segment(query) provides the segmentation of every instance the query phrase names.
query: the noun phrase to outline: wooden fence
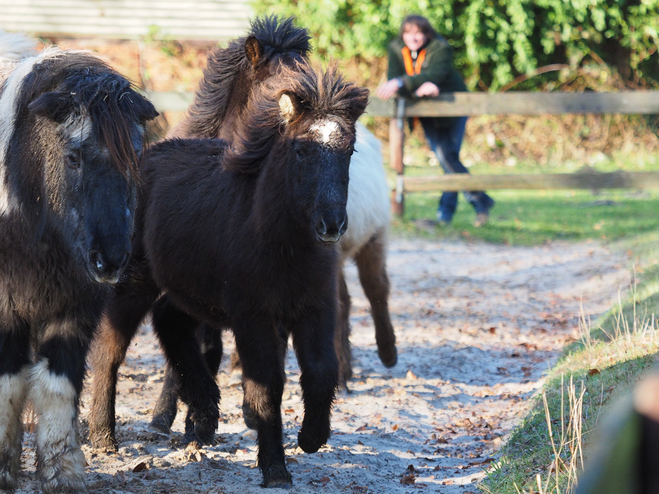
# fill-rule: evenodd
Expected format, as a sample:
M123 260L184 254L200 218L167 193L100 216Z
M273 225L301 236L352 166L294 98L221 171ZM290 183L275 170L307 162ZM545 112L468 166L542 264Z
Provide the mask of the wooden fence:
M636 189L659 188L659 172L622 172L602 173L589 170L571 174L470 175L464 174L453 174L429 177L405 177L403 159L405 119L409 117L470 116L489 114L503 115L510 114L524 115L606 113L633 114L659 114L659 91L632 91L615 93L557 93L513 92L496 94L486 93L445 93L434 99L414 100L394 99L386 101L372 98L366 111L370 116L390 118L390 165L397 173L396 187L393 193L392 206L395 213L402 216L404 212L404 193L409 192L428 192L505 189L583 189L632 188ZM192 100L192 93L162 93L149 93L156 107L164 111L184 111Z
M372 99L367 110L370 116L390 117L390 165L397 173L396 187L392 200L393 212L401 217L404 213L404 193L409 192L428 192L499 189L556 189L659 188L659 172L627 172L599 173L592 170L574 174L478 175L453 174L436 177L405 177L403 159L405 118L410 117L467 116L489 114L504 115L508 114L529 115L558 114L601 114L608 113L631 114L659 114L659 91L631 91L615 93L555 93L515 92L495 94L487 93L444 93L437 98L412 101L401 99L386 101Z

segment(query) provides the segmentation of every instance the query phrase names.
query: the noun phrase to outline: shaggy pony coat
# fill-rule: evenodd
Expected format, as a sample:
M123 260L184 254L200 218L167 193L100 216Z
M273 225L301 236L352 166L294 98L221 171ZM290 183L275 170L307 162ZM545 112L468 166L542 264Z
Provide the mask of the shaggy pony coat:
M154 329L170 363L180 377L180 396L190 407L194 431L203 440L210 440L217 425L219 392L192 336L198 320L232 330L243 367L245 399L253 412L259 445L258 457L264 486L291 486L291 477L286 468L282 444L281 399L285 379L281 350L285 343L279 335L279 327L292 335L300 366L305 415L297 440L304 451L314 452L327 441L330 431L330 412L338 377L338 364L332 343L336 324L336 283L339 258L333 245L345 231L350 158L355 142L355 123L366 107L368 91L346 82L334 70L317 74L307 64L283 71L258 87L237 124L235 139L231 145L221 140L169 140L152 147L143 170L144 187L138 211L134 250L125 280L120 283L101 327L101 339L118 335L129 343L146 313L152 311ZM114 430L93 430L94 437L113 439ZM94 412L114 416L114 410L100 410L95 402ZM90 427L100 422L90 416Z
M170 137L216 137L232 140L235 130L235 121L244 110L249 96L263 81L275 76L277 68L281 65L292 67L301 62L306 62L310 48L308 30L294 26L293 20L268 16L254 20L248 37L235 39L225 48L215 50L209 57L206 69L193 103L183 121L170 133ZM385 177L380 142L362 125L358 123L356 144L350 167L350 182L347 208L350 226L338 243L342 263L349 259L356 261L362 286L371 306L379 355L385 366L394 366L397 361L394 331L388 311L389 283L386 267L387 234L390 221L389 189ZM341 269L338 281L340 306L335 343L340 369L340 383L345 387L352 374L352 355L349 339L350 298ZM168 432L176 414L175 378L169 367L162 393L155 408L152 426L163 432ZM219 368L222 351L220 333L212 335L212 328L202 327L198 336L206 362L215 374ZM240 364L234 354L231 365Z
M48 48L35 55L31 49L34 43L21 36L0 33L0 490L15 490L19 473L22 434L21 417L27 399L31 401L38 418L36 437L38 476L44 493L84 491L84 457L78 445L76 429L78 399L82 388L88 346L110 291L125 266L130 252L138 158L145 146L144 123L157 115L153 106L133 90L129 82L91 54Z

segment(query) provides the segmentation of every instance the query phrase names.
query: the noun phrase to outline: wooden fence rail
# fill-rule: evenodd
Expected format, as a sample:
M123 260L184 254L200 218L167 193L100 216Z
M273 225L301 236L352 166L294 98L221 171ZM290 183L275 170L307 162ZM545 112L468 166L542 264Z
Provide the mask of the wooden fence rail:
M410 117L469 116L487 114L507 115L511 114L532 115L555 114L600 114L609 113L632 114L659 114L659 91L635 91L614 93L546 93L514 92L497 94L483 93L443 93L438 98L410 101L396 99L388 101L372 100L367 111L371 116L390 117L390 165L397 173L396 187L392 199L392 207L395 214L403 217L405 192L424 191L428 192L499 189L591 189L620 188L659 188L659 173L654 172L632 173L593 173L538 175L478 175L452 174L439 177L405 177L403 159L405 118Z
M659 188L659 172L627 172L600 173L589 171L571 174L481 175L452 174L434 177L405 177L403 159L405 118L412 117L468 116L488 114L505 115L584 114L604 114L608 113L631 114L659 114L659 91L631 91L615 93L557 93L511 92L497 94L485 93L443 93L438 98L419 100L392 99L387 101L371 98L366 112L372 117L390 117L390 165L397 173L396 187L392 199L392 206L395 213L402 216L404 212L404 193L409 192L427 192L504 189L558 189ZM192 101L192 93L155 92L147 94L160 111L184 111Z

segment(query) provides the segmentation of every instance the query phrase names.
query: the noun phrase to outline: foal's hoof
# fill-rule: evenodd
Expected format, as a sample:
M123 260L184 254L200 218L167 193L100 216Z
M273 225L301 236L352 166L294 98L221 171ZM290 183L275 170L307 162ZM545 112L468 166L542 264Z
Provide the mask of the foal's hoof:
M185 422L185 436L184 441L191 442L191 440L196 440L200 443L205 444L212 444L214 440L215 432L218 426L219 418L219 409L216 403L215 405L202 409L195 409L189 407Z
M107 433L93 432L90 431L89 435L89 439L91 443L92 447L96 452L108 453L114 453L118 451L118 444L115 438L111 433Z
M200 424L196 424L192 430L186 430L183 440L183 444L188 444L194 441L196 441L201 444L209 445L213 444L215 435L215 428L209 428Z
M83 478L67 478L57 477L59 478L52 479L46 482L42 482L41 487L43 494L60 494L64 493L71 494L82 494L87 492L87 490Z
M196 441L201 444L211 445L214 441L215 431L217 426L217 422L213 423L212 421L198 420L191 423L186 421L185 433L183 441L184 444L188 444L191 442Z
M329 434L323 434L319 436L314 436L305 432L304 427L298 434L298 444L302 450L306 453L314 453L318 451L318 449L326 443L329 436Z
M291 489L293 484L291 475L284 466L278 465L276 466L271 466L263 471L263 482L260 487Z
M150 431L156 432L156 433L168 436L171 434L171 430L165 418L161 415L154 415L152 420L148 427Z
M378 349L378 354L383 364L387 367L392 367L396 365L397 361L397 350L394 344L391 347L387 348Z

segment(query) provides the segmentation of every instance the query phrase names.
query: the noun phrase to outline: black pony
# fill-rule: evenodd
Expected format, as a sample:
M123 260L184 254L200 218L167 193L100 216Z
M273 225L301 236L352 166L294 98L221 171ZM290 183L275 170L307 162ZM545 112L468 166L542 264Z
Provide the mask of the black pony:
M77 405L83 382L87 349L109 294L129 259L136 193L137 163L145 144L144 122L158 115L152 105L131 88L130 83L91 54L49 48L34 56L10 48L29 45L23 37L0 33L0 45L9 51L0 57L0 491L15 489L19 473L22 435L21 416L27 399L31 401L38 417L37 442L37 471L44 493L84 491L84 458L77 440Z
M310 49L308 30L294 26L293 20L267 16L253 21L249 36L232 41L226 48L215 50L209 57L206 69L193 103L183 121L171 132L170 137L216 137L232 140L236 120L244 110L251 92L256 90L261 83L273 76L280 65L292 67L305 62ZM342 259L355 258L363 288L371 304L380 356L385 365L394 366L397 360L394 331L390 319L388 308L389 283L385 265L388 211L373 214L373 209L388 208L388 190L383 202L380 197L363 197L373 190L371 186L367 192L353 195L348 211L352 224L362 226L348 230L350 239L338 242ZM340 384L347 386L347 380L352 376L349 320L350 298L342 273L339 269L339 292L340 302L335 343L340 369ZM177 411L176 379L169 365L161 394L153 412L152 428L168 433ZM356 152L362 160L359 171L351 167L351 190L362 185L364 181L376 182L381 178L374 169L381 166L381 161L366 164L362 161L372 154L363 130L356 143ZM218 371L222 355L220 332L202 324L197 335L207 364L214 375ZM250 410L245 406L245 417L248 425L252 426ZM233 355L232 366L238 361ZM362 219L366 211L370 211L367 217ZM372 224L376 217L380 222Z
M266 16L253 20L249 36L231 41L227 47L215 50L209 56L207 66L192 105L184 119L167 137L223 138L232 141L236 130L236 124L246 107L250 97L263 82L273 77L281 66L295 67L306 62L306 55L310 48L307 30L293 26L293 19L281 19L274 16ZM117 374L118 368L123 360L129 341L123 339L121 333L111 332L101 332L94 343L91 357L94 376L92 412L90 416L90 440L99 449L117 449L113 434L115 425L114 404ZM154 410L154 419L151 426L157 430L168 433L177 411L178 389L177 378L169 364L162 393ZM204 359L213 375L217 374L222 356L221 332L201 323L197 335L201 340ZM201 432L199 424L194 432L189 412L186 422L186 441L198 439L207 442L209 432ZM284 340L289 337L283 333Z
M349 175L348 169L355 138L355 123L366 107L368 90L345 82L334 70L320 74L303 65L294 70L282 69L282 73L263 84L251 99L241 119L237 120L236 138L230 147L224 140L169 140L152 147L143 170L144 193L139 202L133 256L100 328L103 340L130 341L147 311L152 310L153 325L170 364L180 377L180 395L193 411L190 416L198 435L212 435L217 424L219 392L192 336L198 320L232 329L243 368L245 398L254 412L259 445L258 457L264 486L291 486L291 477L285 467L280 406L285 378L281 350L285 343L279 335L280 326L292 335L300 367L305 415L297 440L305 452L314 452L327 441L330 433L330 412L338 377L338 365L333 344L336 314L338 257L334 244L347 228L346 205ZM94 430L94 436L113 440L114 430ZM100 412L114 416L114 409Z

